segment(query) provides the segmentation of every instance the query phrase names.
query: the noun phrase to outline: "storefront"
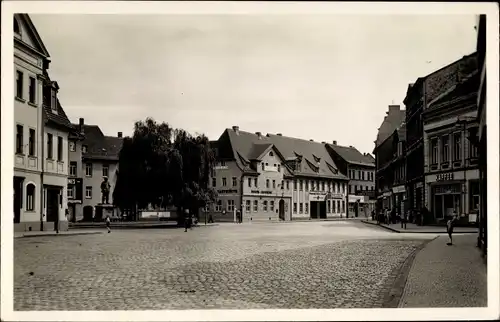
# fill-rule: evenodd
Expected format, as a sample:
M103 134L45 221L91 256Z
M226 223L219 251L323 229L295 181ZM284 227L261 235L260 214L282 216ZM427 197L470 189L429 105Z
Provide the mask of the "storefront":
M398 215L403 214L404 214L405 210L405 200L406 190L404 185L400 185L392 188L392 203L393 207L396 207Z

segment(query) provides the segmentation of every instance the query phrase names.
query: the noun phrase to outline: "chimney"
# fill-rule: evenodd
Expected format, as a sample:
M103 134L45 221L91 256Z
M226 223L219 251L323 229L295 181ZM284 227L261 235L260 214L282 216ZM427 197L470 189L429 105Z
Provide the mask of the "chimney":
M320 142L323 144L326 144L326 142L324 141Z
M79 118L79 127L80 133L82 133L83 135L84 131L84 118Z
M308 140L311 142L314 142L314 140L312 139Z
M118 138L122 138L123 135L122 132L118 132L118 134L117 132Z
M333 145L337 145L337 141L335 140L333 140Z
M278 133L275 135L279 136L282 136L282 133Z
M233 131L237 133L239 132L239 126L232 126Z
M262 133L260 132L255 132L255 133L258 137L260 140L262 137Z
M400 111L400 105L389 105L389 113L393 112L397 112Z

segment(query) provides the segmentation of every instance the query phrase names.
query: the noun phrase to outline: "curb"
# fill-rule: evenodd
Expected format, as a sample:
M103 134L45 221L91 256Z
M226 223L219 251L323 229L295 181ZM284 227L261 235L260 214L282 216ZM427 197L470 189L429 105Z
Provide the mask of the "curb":
M394 281L389 291L384 297L382 308L398 308L403 298L406 287L406 283L414 261L418 253L423 249L430 243L440 237L438 236L424 242L415 249L405 260L403 264L395 273L391 273L390 277L394 277Z
M420 231L403 231L390 227L387 226L383 224L380 225L378 224L362 220L360 221L363 222L363 223L380 227L384 228L393 232L400 233L408 233L429 234L446 234L446 230L440 231L428 231L424 230ZM479 232L477 231L459 231L455 230L453 234L476 234ZM455 228L456 229L459 227Z
M63 237L73 236L82 235L90 235L101 234L105 232L83 232L81 233L61 234L54 233L48 234L41 234L29 235L25 235L14 237L15 239L20 238L25 238L44 237L54 237L52 236Z

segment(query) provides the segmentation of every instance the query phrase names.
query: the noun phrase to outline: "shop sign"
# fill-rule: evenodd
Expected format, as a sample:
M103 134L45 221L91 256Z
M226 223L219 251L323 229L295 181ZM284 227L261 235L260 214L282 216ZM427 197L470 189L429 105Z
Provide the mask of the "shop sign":
M256 194L264 194L271 195L272 193L272 191L265 191L255 190L251 190L251 193Z
M393 187L392 189L393 193L404 193L405 191L405 186L396 186L398 187Z
M326 195L310 195L309 199L312 201L325 201L326 197Z
M334 199L343 199L344 197L344 195L342 194L331 194L331 198Z
M326 196L326 193L324 192L311 192L313 191L309 192L309 195L315 195Z
M450 181L454 180L454 176L453 172L449 172L451 173L443 173L437 174L436 179L436 181Z
M230 190L218 190L216 191L220 194L233 194L237 193L237 190L232 189Z
M389 197L393 194L392 193L391 191L387 191L389 192L384 192L383 195L383 197Z
M349 203L362 202L364 202L366 197L364 196L360 196L350 195L349 198Z

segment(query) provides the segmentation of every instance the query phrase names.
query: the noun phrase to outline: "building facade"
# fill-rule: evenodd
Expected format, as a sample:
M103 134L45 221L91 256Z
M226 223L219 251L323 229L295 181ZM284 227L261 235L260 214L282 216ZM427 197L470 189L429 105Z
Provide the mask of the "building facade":
M406 167L405 158L406 139L404 123L405 123L406 111L400 109L400 105L390 105L385 117L378 131L375 147L373 152L375 156L375 188L377 201L376 206L377 212L403 205L405 198L402 196L406 194L406 187L403 187L406 180L406 176L400 172Z
M120 131L116 137L104 135L98 126L84 124L84 119L80 118L78 123L73 126L78 129L78 135L74 135L69 145L70 155L70 175L68 183L68 204L71 221L98 221L103 219L101 214L96 206L102 205L102 195L100 186L106 176L111 186L107 205L113 205L112 194L116 181L116 175L118 166L119 154L123 141L122 133ZM114 209L111 216L120 216L118 209Z
M57 97L59 87L57 82L51 81L48 74L49 62L49 54L29 16L25 14L14 14L14 70L15 74L14 113L15 130L14 183L14 230L19 231L67 229L66 212L66 188L68 160L67 144L69 134L74 131Z
M326 144L326 148L334 162L338 167L340 172L349 177L347 201L348 199L347 217L369 216L375 208L375 160L369 153L363 153L351 146L347 147L338 145L336 141L333 141L333 144Z
M404 102L406 106L406 167L407 171L406 178L406 188L409 208L419 212L424 206L428 208L428 200L429 194L426 190L425 181L425 163L424 130L422 113L428 108L429 103L459 83L462 78L469 74L477 68L476 54L471 54L460 59L424 77L420 78L413 84L409 85Z
M459 82L430 102L423 113L425 158L425 171L426 203L436 222L449 220L454 214L462 217L464 221L476 222L479 209L479 166L477 140L477 94L480 76L477 69L468 74L460 76Z
M478 68L480 75L477 104L478 108L477 114L478 132L479 164L480 198L479 205L479 226L478 247L480 247L484 255L487 255L487 137L486 133L487 129L486 124L486 66L485 62L486 54L486 15L479 15L477 24L478 28L477 48Z
M230 129L226 129L217 142L210 145L216 146L217 163L211 185L218 193L218 201L207 210L219 220L234 221L236 208L242 211L244 221L287 221L301 219L317 219L346 216L347 178L339 172L322 143L269 134L265 135L259 132L253 133L245 132L235 126Z

